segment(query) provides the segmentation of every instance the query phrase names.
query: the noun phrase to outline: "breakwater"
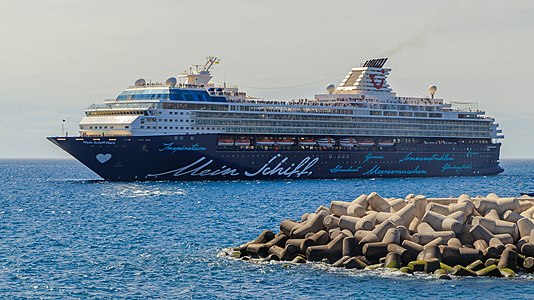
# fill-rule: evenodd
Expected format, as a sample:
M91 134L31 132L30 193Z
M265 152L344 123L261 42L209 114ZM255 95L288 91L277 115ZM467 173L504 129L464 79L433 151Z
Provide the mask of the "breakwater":
M422 272L431 273L441 279L449 279L453 276L514 276L518 271L534 273L534 198L526 196L516 197L500 197L495 194L472 197L464 193L458 197L434 198L411 194L403 198L385 198L374 192L367 195L363 194L352 201L332 201L328 207L320 206L314 212L306 213L298 220L282 220L278 234L268 230L263 231L257 238L234 249L233 256L246 260L268 261L272 260L289 261L294 263L323 262L349 269L396 269L405 273Z

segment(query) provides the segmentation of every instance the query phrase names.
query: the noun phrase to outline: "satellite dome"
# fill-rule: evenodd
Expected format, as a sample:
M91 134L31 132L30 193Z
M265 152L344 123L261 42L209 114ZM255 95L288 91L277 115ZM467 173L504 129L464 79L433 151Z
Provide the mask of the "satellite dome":
M165 84L170 86L172 87L176 86L177 82L177 79L174 77L170 77L166 80Z
M428 88L429 93L432 95L434 95L436 93L437 89L436 85L430 85Z
M135 86L142 86L146 85L146 80L142 78L139 79L135 81Z
M331 94L332 93L333 93L335 89L335 85L333 84L331 84L326 87L327 92Z
M428 88L428 90L430 94L432 99L434 99L434 96L437 90L437 87L434 85L430 85Z

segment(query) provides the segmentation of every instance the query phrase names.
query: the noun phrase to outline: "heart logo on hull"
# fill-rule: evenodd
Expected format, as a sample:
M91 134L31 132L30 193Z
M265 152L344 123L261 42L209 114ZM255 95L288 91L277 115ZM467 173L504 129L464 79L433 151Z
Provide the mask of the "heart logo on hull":
M112 155L108 153L109 154L100 154L96 155L96 159L101 163L103 164L110 160L112 156Z

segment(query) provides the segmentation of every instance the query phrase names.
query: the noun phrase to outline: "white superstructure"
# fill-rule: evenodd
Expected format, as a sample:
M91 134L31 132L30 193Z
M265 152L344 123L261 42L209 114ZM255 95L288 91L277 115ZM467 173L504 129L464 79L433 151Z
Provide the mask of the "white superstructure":
M435 87L431 88L432 98L398 97L386 81L391 69L383 68L386 58L369 60L360 67L352 68L344 80L336 87L330 86L327 93L315 95L314 99L303 99L282 101L266 100L251 98L236 88L217 87L210 83L211 76L209 70L219 60L210 56L207 63L202 67L179 76L183 83L172 77L162 84L139 80L113 100L107 100L102 104L91 105L80 123L80 135L85 136L137 136L203 134L215 134L283 136L351 137L420 138L443 138L472 139L486 141L503 138L495 120L473 106L444 103L442 99L434 99Z

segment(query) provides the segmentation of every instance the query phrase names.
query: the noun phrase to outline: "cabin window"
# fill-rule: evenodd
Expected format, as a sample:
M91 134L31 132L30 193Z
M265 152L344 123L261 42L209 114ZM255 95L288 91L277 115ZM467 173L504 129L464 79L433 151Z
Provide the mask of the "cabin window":
M126 129L130 128L128 127L130 126L125 126Z

